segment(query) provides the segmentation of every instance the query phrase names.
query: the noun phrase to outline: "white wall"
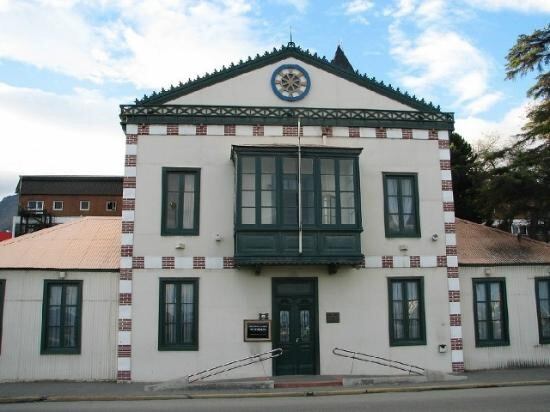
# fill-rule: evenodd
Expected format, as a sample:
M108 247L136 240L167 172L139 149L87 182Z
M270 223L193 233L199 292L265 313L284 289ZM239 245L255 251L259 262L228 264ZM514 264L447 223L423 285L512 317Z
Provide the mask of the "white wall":
M317 68L294 58L288 58L253 71L205 88L173 100L166 104L228 105L259 106L315 107L332 108L355 108L389 110L403 110L416 111L416 109L408 106L362 87L354 83ZM298 64L306 70L310 77L311 87L307 96L296 102L288 102L277 97L273 92L271 86L271 78L273 71L283 64Z
M546 277L550 275L550 266L507 266L479 267L468 267L460 266L459 271L462 299L462 313L465 367L467 369L483 369L509 367L520 365L527 366L545 365L550 367L550 344L540 345L539 340L536 306L535 283L535 277ZM473 289L472 278L504 278L506 286L510 345L495 347L476 347L475 340L475 328L473 306ZM490 271L490 276L485 275L486 268Z
M235 169L230 157L232 144L296 144L297 137L189 136L139 135L137 163L137 176L134 245L134 256L233 256L234 189ZM369 256L400 255L399 245L408 245L408 256L432 256L445 255L441 186L441 173L439 167L439 151L437 141L429 140L409 140L335 137L327 139L330 147L364 147L359 159L363 227L362 244L364 254ZM182 167L201 167L200 236L160 236L161 212L162 167ZM421 238L390 239L385 237L384 228L383 189L382 172L418 172L420 207ZM321 137L307 137L302 139L303 144L321 144ZM214 237L217 232L224 236L223 242L215 242ZM176 243L185 242L185 250L175 249ZM439 241L435 242L430 239L434 233L439 235Z
M258 313L268 312L272 318L271 277L317 277L319 293L319 343L321 374L391 374L399 371L355 361L352 368L351 360L333 356L332 349L337 346L419 365L426 368L451 372L449 324L449 308L446 291L447 281L445 268L403 269L361 269L341 268L335 275L328 275L326 267L311 266L305 269L296 267L264 268L259 276L252 269L198 270L134 270L133 283L132 381L149 381L166 380L184 376L202 369L272 349L271 343L252 343L243 341L243 319L257 319ZM199 277L199 351L158 351L158 321L159 277ZM389 347L387 276L424 276L427 345ZM271 376L271 361L225 373L220 378ZM327 324L325 317L327 311L340 312L340 324ZM450 350L446 353L438 353L438 344L446 344Z
M81 355L40 355L41 340L43 288L45 279L59 280L58 271L26 270L0 270L0 279L6 279L2 341L0 357L0 381L21 380L113 380L116 376L116 322L118 311L118 272L66 272L66 280L83 280Z

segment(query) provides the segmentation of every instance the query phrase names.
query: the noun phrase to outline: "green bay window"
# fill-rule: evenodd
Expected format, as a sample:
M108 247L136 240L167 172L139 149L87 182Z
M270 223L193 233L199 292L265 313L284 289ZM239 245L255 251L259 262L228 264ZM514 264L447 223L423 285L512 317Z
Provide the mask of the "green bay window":
M539 342L542 344L550 343L550 278L541 278L535 279L537 306L537 310L539 329Z
M480 347L487 346L500 346L509 344L507 310L505 283L504 279L473 279L474 299L474 307L475 329L476 346Z
M233 156L236 166L237 197L235 218L236 238L236 257L258 258L259 264L262 256L280 256L282 263L293 263L284 256L298 256L298 231L301 213L303 236L303 249L301 259L308 256L329 257L334 254L360 256L359 237L361 226L358 162L359 149L317 148L303 147L300 162L296 147L259 147L233 146ZM301 209L299 198L299 186L301 186Z
M200 185L200 169L190 168L163 168L162 173L162 200L161 235L199 235L199 227Z
M80 354L81 329L82 299L82 281L60 281L46 280L44 285L42 335L41 354Z

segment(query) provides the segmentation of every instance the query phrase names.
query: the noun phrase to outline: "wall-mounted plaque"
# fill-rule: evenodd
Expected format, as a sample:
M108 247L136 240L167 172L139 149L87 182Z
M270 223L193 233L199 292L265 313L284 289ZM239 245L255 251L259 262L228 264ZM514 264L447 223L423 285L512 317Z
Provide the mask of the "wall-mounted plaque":
M244 320L244 341L271 341L271 320Z
M338 312L326 312L326 323L340 323L340 313Z

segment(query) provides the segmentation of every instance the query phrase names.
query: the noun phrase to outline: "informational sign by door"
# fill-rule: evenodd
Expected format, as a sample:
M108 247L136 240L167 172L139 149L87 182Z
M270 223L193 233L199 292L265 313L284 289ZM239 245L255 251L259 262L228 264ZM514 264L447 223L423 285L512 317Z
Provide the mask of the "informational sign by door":
M244 341L271 341L271 320L244 320Z

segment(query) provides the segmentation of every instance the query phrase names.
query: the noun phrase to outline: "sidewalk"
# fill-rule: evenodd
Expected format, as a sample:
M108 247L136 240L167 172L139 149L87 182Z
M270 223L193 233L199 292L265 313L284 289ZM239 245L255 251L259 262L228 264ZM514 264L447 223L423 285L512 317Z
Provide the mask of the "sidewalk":
M119 384L112 382L32 382L0 383L0 403L48 401L73 401L128 400L196 398L302 396L319 396L353 394L478 388L509 386L550 385L550 368L533 368L529 369L509 369L469 372L457 375L435 376L438 380L430 380L425 377L404 375L384 376L298 376L264 377L249 379L238 379L214 380L188 385L152 391L149 384L141 383Z

